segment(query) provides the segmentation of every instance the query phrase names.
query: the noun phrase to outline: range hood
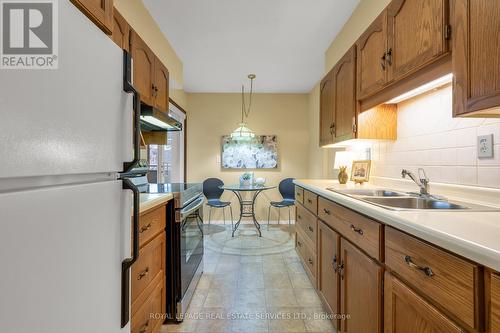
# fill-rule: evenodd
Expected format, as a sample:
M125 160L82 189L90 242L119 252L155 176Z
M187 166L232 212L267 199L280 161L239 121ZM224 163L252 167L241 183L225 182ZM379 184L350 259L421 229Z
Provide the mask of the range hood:
M173 118L166 113L146 104L141 104L141 113L140 117L141 129L143 131L157 132L182 131L182 124L178 121Z

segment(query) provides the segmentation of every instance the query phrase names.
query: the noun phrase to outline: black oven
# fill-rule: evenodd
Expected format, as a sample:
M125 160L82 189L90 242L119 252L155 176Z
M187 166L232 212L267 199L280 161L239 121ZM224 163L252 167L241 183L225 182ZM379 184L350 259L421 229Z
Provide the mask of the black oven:
M181 208L171 207L174 218L174 222L167 225L167 236L170 243L170 252L173 255L167 256L166 276L167 288L167 309L168 319L175 321L182 321L190 302L198 282L203 272L203 262L204 246L202 213L204 198L201 194Z

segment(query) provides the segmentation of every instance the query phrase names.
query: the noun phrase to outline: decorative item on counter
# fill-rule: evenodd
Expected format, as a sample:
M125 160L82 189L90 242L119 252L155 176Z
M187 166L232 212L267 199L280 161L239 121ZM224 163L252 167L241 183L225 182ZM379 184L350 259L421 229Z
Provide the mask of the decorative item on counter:
M353 158L353 154L349 151L337 151L335 154L335 158L334 169L338 169L339 170L338 179L340 184L346 184L349 179L348 173L347 171L347 167L352 164Z
M347 173L347 166L342 166L338 168L340 169L339 170L338 179L340 184L346 184L349 178L349 177Z
M262 177L258 177L260 178L256 178L254 182L255 184L255 185L259 186L263 186L266 182L266 179Z
M351 175L351 180L355 182L356 183L362 184L369 181L371 162L370 160L356 160L358 161L353 161Z
M253 183L253 173L251 172L244 172L240 177L240 185L243 186L251 186Z

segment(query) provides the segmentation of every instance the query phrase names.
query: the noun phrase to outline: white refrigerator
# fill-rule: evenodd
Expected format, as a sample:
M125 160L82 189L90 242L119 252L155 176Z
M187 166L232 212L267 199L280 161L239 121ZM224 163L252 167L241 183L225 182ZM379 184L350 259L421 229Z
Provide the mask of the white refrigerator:
M135 130L133 104L133 94L124 91L124 52L67 0L58 1L59 35L59 68L55 70L0 70L0 331L7 333L112 333L130 332L128 295L129 287L127 264L132 260L131 225L134 196L119 179L119 173L124 171L124 163L134 160Z

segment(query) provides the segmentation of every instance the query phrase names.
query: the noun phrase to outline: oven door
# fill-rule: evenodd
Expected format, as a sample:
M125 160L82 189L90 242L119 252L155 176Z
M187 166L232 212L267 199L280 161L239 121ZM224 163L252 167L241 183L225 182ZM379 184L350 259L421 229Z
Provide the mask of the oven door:
M202 209L204 200L203 195L195 200L186 207L180 211L181 223L179 223L180 230L180 250L181 296L182 310L177 308L184 313L188 306L200 277L202 273L204 248L203 239L203 230Z

